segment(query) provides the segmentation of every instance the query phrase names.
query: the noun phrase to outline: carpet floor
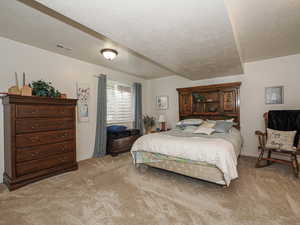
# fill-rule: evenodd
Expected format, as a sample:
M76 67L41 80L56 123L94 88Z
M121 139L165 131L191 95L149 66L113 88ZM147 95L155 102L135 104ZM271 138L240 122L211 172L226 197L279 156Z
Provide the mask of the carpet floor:
M4 187L0 187L0 225L7 225L155 225L300 225L300 179L295 179L289 167L276 164L266 168L254 169L255 159L242 156L239 161L239 179L233 181L230 187L226 189L214 184L157 169L151 168L141 172L134 168L129 154L124 154L114 158L109 156L99 159L88 159L79 163L79 170L50 178L27 186L9 193Z

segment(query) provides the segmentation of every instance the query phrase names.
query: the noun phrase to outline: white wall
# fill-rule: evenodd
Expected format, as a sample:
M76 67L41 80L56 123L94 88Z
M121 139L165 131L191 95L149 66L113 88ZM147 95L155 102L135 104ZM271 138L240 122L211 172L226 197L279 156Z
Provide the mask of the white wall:
M244 148L242 154L247 155L256 155L256 150L257 142L253 132L257 129L263 129L263 123L262 114L270 109L300 109L299 87L300 79L300 55L290 56L255 62L245 64L245 75L226 77L206 80L192 81L179 77L175 76L147 81L99 66L87 63L20 43L6 39L0 37L0 91L6 91L8 87L14 85L14 71L20 74L24 71L28 76L29 80L43 79L49 81L62 92L66 93L71 98L76 96L76 82L89 83L91 87L90 110L90 121L87 123L77 123L77 156L79 160L85 159L92 156L94 144L96 120L95 118L96 112L96 101L97 79L93 76L102 73L108 74L108 78L127 83L140 82L143 84L143 112L153 115L165 114L168 120L168 124L173 126L178 119L178 97L176 88L238 81L242 81L241 94L241 120L242 134L244 138ZM278 85L285 85L285 105L264 105L264 88L270 86L275 86ZM0 103L0 182L2 181L2 177L4 165L3 158L3 115L2 104ZM169 95L170 105L168 110L159 112L155 108L155 98L160 95Z
M219 78L206 80L192 81L176 76L152 80L148 81L148 97L147 99L150 109L147 113L157 116L160 114L166 114L168 125L173 127L178 118L178 96L176 88L183 87L188 87L202 85L240 81L242 82L241 91L241 131L244 138L244 147L241 154L256 156L257 154L257 141L254 133L256 129L263 129L263 113L271 109L300 109L300 89L299 85L300 81L300 54L291 56L277 58L249 63L244 64L245 74L243 75ZM284 85L284 93L285 97L283 105L265 105L264 100L264 95L265 87L274 86L278 85ZM164 111L157 111L155 108L155 97L160 95L165 95L169 96L169 100L170 106L168 110Z
M14 85L14 72L18 72L19 76L24 71L27 75L28 81L42 79L46 81L51 81L54 87L67 94L69 98L76 98L76 82L87 83L91 86L90 107L90 121L85 123L77 123L77 156L78 160L86 159L92 156L94 146L96 122L97 80L94 76L102 73L107 74L108 78L130 84L134 82L141 82L145 90L146 85L145 80L132 76L127 75L120 72L114 71L107 68L91 64L77 60L47 51L10 40L2 38L0 38L0 92L7 91L8 87ZM0 183L2 182L2 178L4 166L3 153L3 110L1 100L0 102Z

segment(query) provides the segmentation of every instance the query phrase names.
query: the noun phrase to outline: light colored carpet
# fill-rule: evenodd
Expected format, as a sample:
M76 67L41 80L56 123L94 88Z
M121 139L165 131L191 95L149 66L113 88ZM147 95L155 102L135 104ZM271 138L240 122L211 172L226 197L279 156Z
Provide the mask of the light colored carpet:
M141 173L133 167L129 153L114 158L107 156L101 159L91 159L80 162L80 170L53 177L33 184L12 192L0 188L0 225L7 225L144 225L264 225L293 225L300 224L300 181L292 176L290 168L280 165L273 165L267 168L254 169L254 159L242 157L240 161L239 172L240 178L232 183L229 189L224 189L220 186L157 169L149 169Z

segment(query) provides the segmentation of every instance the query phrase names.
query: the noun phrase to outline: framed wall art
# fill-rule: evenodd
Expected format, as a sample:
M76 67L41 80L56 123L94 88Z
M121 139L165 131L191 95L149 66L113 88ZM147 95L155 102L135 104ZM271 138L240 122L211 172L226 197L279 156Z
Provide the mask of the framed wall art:
M158 110L167 110L169 106L169 101L168 96L157 96L156 99L156 106Z
M275 86L273 87L266 87L265 90L265 104L284 104L284 87L282 86Z
M89 84L81 83L77 83L77 90L78 108L78 118L80 122L88 122L89 120L89 103L90 89Z

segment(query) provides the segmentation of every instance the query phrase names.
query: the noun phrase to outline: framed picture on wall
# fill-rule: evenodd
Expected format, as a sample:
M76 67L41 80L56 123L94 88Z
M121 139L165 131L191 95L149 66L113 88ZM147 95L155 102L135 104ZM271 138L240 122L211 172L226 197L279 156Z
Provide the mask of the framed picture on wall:
M89 84L81 83L77 83L77 90L78 108L78 118L80 122L88 122L89 120L89 105L90 89Z
M169 96L157 96L156 99L156 106L158 110L167 110L169 106L168 97Z
M282 86L276 86L272 87L266 87L265 90L265 104L283 104L284 102L284 87Z

